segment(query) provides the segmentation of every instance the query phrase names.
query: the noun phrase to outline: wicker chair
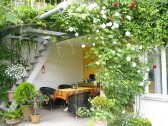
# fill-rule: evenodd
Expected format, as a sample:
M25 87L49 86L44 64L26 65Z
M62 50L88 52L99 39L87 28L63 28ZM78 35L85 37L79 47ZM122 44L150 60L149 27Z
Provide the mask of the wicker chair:
M70 95L68 99L68 112L72 113L76 115L76 113L79 107L85 107L89 108L89 101L88 100L90 96L90 92L89 91L87 92L80 92Z
M46 94L48 96L49 100L50 108L52 112L53 106L53 98L52 100L54 93L55 89L48 87L41 87L40 90L42 94Z
M61 89L72 88L72 86L68 84L62 84L58 86L58 89Z

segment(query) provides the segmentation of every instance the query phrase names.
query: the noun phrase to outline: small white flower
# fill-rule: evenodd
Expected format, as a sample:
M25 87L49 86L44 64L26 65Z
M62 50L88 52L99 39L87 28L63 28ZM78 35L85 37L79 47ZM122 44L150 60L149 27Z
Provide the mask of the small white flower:
M115 16L119 16L120 15L119 12L115 12Z
M85 48L86 47L85 44L82 44L82 48Z
M72 32L74 29L73 27L69 27L68 31Z
M112 26L111 28L112 30L115 29L115 26Z
M93 19L93 23L97 23L97 20L95 19Z
M136 72L140 73L142 71L139 70Z
M79 32L78 34L76 31L75 36L79 36Z
M131 20L131 16L127 15L126 18L129 20Z
M119 50L118 48L118 52L121 52L120 48Z
M96 63L97 65L101 65L100 64L97 60Z
M73 14L70 12L67 14L70 16Z
M100 30L96 30L97 34L99 31Z
M144 82L140 82L140 86L144 86Z
M95 3L93 3L88 6L88 10L91 10L99 6Z
M129 44L128 42L127 47L130 48L131 46L130 42Z
M133 47L130 49L135 50L135 48Z
M113 54L115 54L115 51L112 51Z
M136 67L136 63L134 61L132 64L133 67Z
M106 25L103 23L101 26L103 29L106 28Z
M106 19L108 17L104 14L103 13L102 18Z
M125 34L127 35L125 36L130 36L132 34L128 31L127 30Z
M103 15L105 14L105 11L103 10L102 9L100 13Z
M97 56L100 58L101 58L101 55Z
M103 44L106 42L102 41L102 45Z
M104 7L103 5L102 9L106 9L105 5Z
M131 61L131 57L127 56L126 59L127 61Z
M113 41L113 44L117 44L117 42L115 41Z
M147 68L146 70L147 72L150 71L150 68Z
M106 27L107 26L111 27L112 26L112 22L108 22L110 23L106 23Z
M95 46L95 43L91 44L94 46Z
M141 50L142 49L142 45L138 48Z
M123 115L125 112L125 110L123 110L122 113Z
M114 21L113 26L116 28L120 27L119 26L119 24L115 22Z

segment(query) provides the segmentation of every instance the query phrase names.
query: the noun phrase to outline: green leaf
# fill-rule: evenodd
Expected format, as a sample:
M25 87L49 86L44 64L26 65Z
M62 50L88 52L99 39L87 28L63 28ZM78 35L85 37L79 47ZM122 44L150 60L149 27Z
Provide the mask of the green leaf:
M1 7L4 3L4 0L0 0L0 5Z
M18 20L17 16L9 12L6 12L6 21L12 22L12 23L16 24Z

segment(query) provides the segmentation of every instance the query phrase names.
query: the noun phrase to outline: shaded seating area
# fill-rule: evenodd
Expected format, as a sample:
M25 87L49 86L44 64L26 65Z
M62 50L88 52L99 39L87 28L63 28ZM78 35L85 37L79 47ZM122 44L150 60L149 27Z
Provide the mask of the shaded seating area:
M76 113L79 107L85 107L89 108L89 101L88 100L90 96L90 91L86 91L88 92L81 92L75 93L69 96L68 99L68 112L72 113L76 115Z

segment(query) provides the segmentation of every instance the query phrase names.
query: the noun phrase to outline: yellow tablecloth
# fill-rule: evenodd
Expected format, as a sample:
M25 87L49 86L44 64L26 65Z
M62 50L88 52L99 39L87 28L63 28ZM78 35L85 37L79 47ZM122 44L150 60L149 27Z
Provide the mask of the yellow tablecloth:
M67 103L68 101L68 97L73 94L75 93L87 91L90 91L92 96L95 96L96 94L95 88L81 87L76 88L78 89L73 89L69 88L65 89L56 89L54 93L53 100L56 100L58 98L65 100L66 100Z

